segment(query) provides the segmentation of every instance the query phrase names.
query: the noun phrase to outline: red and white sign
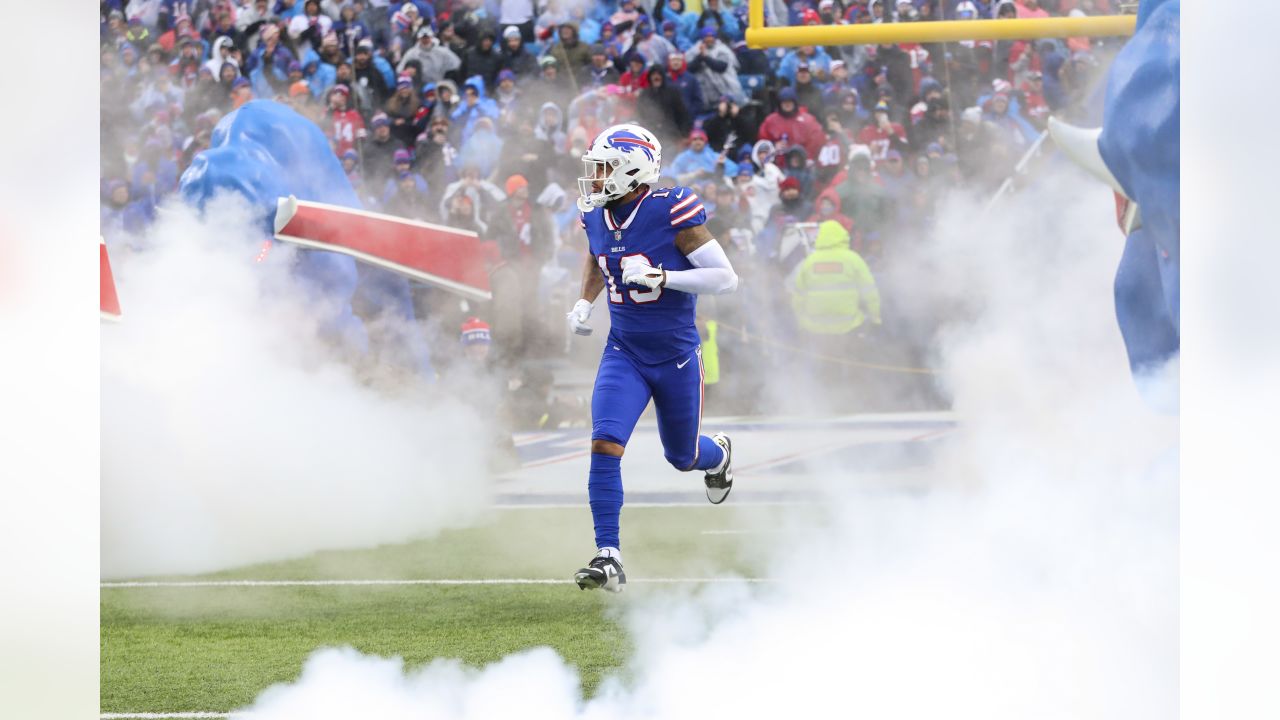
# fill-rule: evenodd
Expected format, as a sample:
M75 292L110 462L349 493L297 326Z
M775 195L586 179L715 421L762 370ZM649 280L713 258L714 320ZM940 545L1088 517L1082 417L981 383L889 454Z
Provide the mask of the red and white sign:
M497 261L496 250L492 243L483 243L474 232L355 209L297 199L291 196L279 198L275 223L275 236L277 240L312 249L343 253L359 260L456 293L474 300L490 300L489 269Z
M103 320L117 322L121 320L121 310L111 269L105 240L100 238L100 315Z

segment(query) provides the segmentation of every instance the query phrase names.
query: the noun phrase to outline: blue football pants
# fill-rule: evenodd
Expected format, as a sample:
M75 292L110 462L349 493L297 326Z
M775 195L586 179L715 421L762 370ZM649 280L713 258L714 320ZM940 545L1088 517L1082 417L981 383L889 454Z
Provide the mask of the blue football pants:
M610 343L605 345L592 396L593 440L603 440L626 446L638 420L652 398L655 405L659 435L666 460L677 469L683 471L714 468L723 460L723 451L708 437L700 434L703 399L703 371L700 347L686 357L655 365L639 363ZM595 524L597 547L619 547L618 520L623 499L620 465L615 458L593 454L588 484L588 494Z

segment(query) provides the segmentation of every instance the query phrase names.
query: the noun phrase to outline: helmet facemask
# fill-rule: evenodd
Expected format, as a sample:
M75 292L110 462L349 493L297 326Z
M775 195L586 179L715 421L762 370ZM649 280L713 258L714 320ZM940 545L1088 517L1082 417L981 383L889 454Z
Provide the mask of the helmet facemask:
M613 170L623 163L620 158L598 159L585 154L582 158L584 166L584 176L578 178L579 193L578 206L584 212L594 208L603 207L611 201L621 197L639 184L634 178L623 179L615 176Z

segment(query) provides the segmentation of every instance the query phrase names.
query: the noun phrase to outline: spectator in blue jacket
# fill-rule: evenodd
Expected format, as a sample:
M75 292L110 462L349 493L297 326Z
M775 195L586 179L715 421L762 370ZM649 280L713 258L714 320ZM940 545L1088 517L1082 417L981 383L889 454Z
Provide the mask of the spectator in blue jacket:
M285 20L289 20L296 15L301 14L305 5L297 0L278 0L274 8L273 13L278 17Z
M724 152L718 153L709 147L706 133L699 127L689 133L689 147L677 156L668 173L675 176L680 185L690 185L704 180L732 176L737 173L737 164L727 158Z
M467 80L462 89L462 101L453 111L450 116L453 126L461 128L460 139L465 144L471 136L477 120L481 118L489 118L496 121L500 114L499 107L493 99L484 96L484 83L478 76Z
M288 65L297 58L280 42L280 30L275 24L265 24L260 32L261 41L258 46L246 60L241 70L243 75L247 75L254 83L255 94L260 97L272 97L276 94L287 92L288 74Z
M101 232L111 253L115 254L125 249L134 250L140 249L138 237L153 218L155 208L146 203L132 198L129 183L121 179L115 179L108 182L107 191L101 209L100 223Z
M807 63L811 70L818 79L825 79L830 76L831 64L831 58L822 47L808 46L802 46L786 53L779 65L778 76L784 78L790 85L795 83L796 70L801 63Z
M410 150L402 148L395 151L393 155L393 165L394 169L384 186L381 201L384 206L389 202L396 193L399 185L407 177L412 178L417 195L424 198L428 193L429 185L425 178L413 170L413 155Z
M672 41L681 51L686 50L695 40L697 33L696 26L699 14L695 13L686 13L687 8L684 0L656 0L653 10L653 18L655 23L662 24L669 22L674 23L676 36L680 42Z
M343 5L338 18L332 26L332 31L339 40L339 45L348 52L362 39L371 37L370 28L359 18L354 4L348 2Z
M743 39L743 31L738 19L732 11L721 7L721 0L703 0L701 13L697 15L692 27L692 32L688 38L691 43L694 39L693 34L705 27L712 26L720 30L720 37L729 43Z
M156 106L167 108L174 105L183 108L184 96L184 91L172 83L167 66L153 67L151 82L144 87L135 101L131 104L130 109L135 120L143 121Z
M303 78L307 84L313 97L318 99L324 97L326 93L336 82L336 68L328 63L323 62L318 54L313 49L308 49L304 55L302 62Z
M692 73L687 71L687 61L685 55L678 52L668 55L667 70L669 84L678 89L690 116L696 119L709 113L711 109L707 107L698 78Z
M473 165L480 171L481 177L490 178L500 159L503 142L496 134L494 121L488 117L480 117L474 122L472 130L461 149L460 165Z
M660 27L662 37L670 44L682 53L688 50L692 42L679 34L679 28L678 23L674 20L663 20Z

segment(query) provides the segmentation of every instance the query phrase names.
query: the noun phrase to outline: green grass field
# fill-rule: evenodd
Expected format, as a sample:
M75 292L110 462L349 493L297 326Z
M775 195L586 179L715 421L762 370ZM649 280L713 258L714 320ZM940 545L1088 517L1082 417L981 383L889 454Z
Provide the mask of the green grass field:
M452 657L480 667L521 649L550 645L579 670L588 697L606 675L618 671L628 657L628 640L617 624L616 608L642 594L669 591L669 585L632 583L622 595L580 591L569 578L593 553L590 513L585 507L570 509L497 509L478 527L446 532L432 539L366 550L321 552L305 558L171 580L291 580L536 578L565 581L554 585L469 585L103 588L101 592L101 712L225 712L249 705L268 685L296 679L307 656L319 647L350 645L365 653L403 657L411 668L439 657ZM631 507L624 510L624 551L629 578L699 578L733 574L755 578L763 572L761 547L785 510L781 508L731 504L720 507Z

